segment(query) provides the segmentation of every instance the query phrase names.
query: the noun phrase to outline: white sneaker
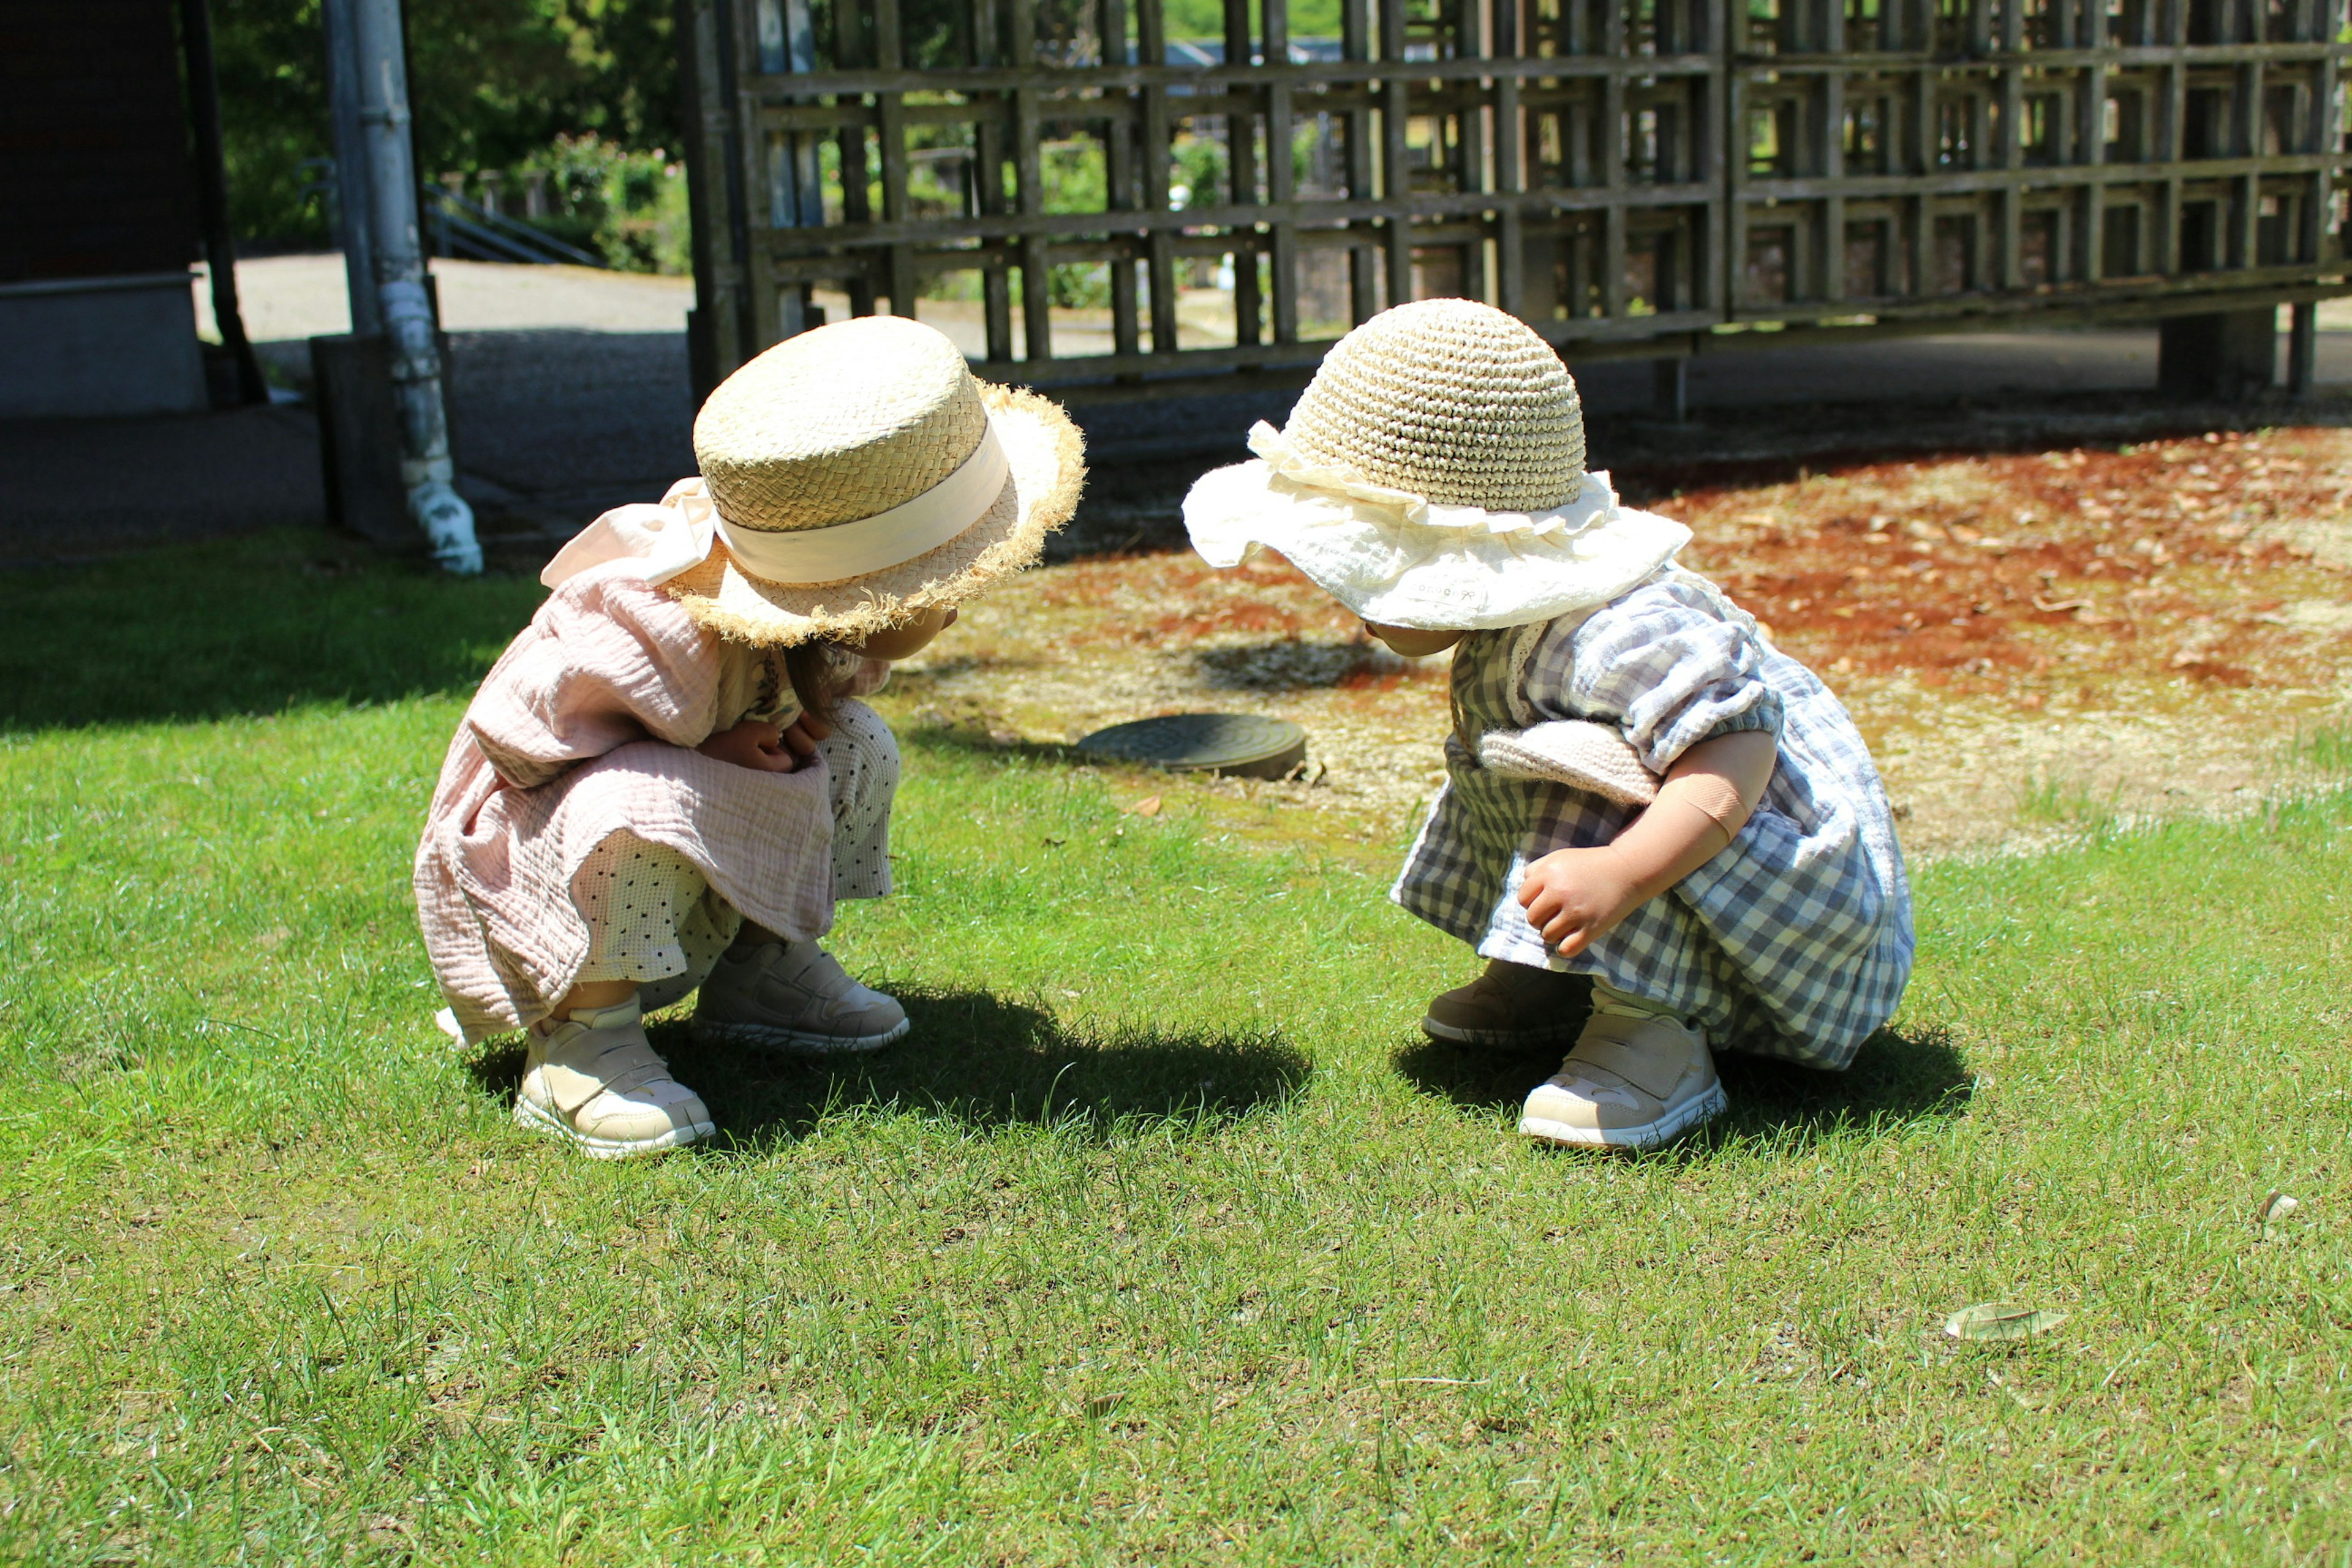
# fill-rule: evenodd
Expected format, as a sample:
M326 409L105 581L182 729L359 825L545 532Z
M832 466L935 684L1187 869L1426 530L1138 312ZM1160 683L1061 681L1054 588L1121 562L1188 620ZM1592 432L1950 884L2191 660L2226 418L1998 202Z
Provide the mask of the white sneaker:
M835 960L813 942L786 944L770 943L748 952L724 954L702 984L694 1022L697 1039L817 1055L874 1051L904 1037L910 1025L898 1000L852 981Z
M518 1125L566 1140L592 1158L619 1159L655 1153L709 1137L716 1128L702 1100L671 1076L665 1060L652 1049L644 1031L637 1001L535 1026L513 1114Z
M1528 1094L1519 1131L1532 1139L1570 1146L1644 1149L1660 1145L1722 1112L1727 1104L1702 1033L1666 1016L1631 1016L1622 1013L1595 1012L1555 1077Z

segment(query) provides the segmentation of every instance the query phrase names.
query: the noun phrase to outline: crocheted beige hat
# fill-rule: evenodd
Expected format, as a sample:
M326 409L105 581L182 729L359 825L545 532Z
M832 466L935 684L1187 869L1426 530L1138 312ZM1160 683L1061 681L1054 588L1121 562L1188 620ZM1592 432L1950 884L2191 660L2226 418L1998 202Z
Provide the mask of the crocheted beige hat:
M857 318L791 337L739 369L707 399L693 427L700 479L675 486L660 507L625 507L601 519L548 568L554 580L624 553L671 593L697 621L738 640L770 646L879 632L923 610L961 603L1034 562L1046 534L1071 518L1084 478L1082 437L1059 406L1034 394L978 383L955 344L935 329L901 317Z
M1273 548L1350 609L1374 623L1442 630L1485 629L1541 621L1612 600L1661 568L1691 537L1682 524L1619 504L1605 473L1586 472L1583 423L1576 385L1553 348L1518 319L1479 302L1447 298L1400 305L1361 324L1333 346L1281 432L1260 422L1248 440L1258 459L1203 475L1186 498L1183 515L1195 549L1214 566L1233 566L1262 548Z

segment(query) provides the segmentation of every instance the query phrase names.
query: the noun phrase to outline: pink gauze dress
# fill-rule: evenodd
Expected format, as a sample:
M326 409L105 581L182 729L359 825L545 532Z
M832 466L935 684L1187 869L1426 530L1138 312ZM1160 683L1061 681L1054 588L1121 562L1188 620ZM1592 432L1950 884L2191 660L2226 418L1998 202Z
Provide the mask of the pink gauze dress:
M833 923L837 790L823 758L790 773L763 773L702 755L691 748L749 716L785 722L799 710L777 651L728 641L697 625L667 594L617 561L561 583L485 679L448 748L414 868L420 925L437 981L467 1042L539 1022L593 963L600 935L586 913L619 846L635 846L689 868L731 912L795 942L818 939ZM887 663L845 655L849 696L872 691L887 677ZM856 716L879 730L879 721L855 704Z

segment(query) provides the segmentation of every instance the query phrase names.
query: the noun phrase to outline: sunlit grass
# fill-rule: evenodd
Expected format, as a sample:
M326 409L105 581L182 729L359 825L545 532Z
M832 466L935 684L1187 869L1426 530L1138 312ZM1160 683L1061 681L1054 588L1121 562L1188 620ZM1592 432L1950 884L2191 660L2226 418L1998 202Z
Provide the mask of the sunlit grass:
M465 687L537 595L526 582L459 585L371 567L318 580L247 554L165 556L140 623L67 654L42 639L119 585L94 573L20 576L5 586L11 731L0 741L0 1557L41 1561L833 1562L1971 1560L2336 1562L2346 1537L2344 1170L2352 1121L2352 795L2299 801L2236 823L2101 833L2065 851L1921 870L1922 966L1902 1017L1840 1078L1726 1058L1735 1111L1706 1136L1643 1160L1561 1158L1516 1138L1517 1099L1552 1064L1465 1055L1418 1040L1419 1006L1475 962L1383 902L1393 849L1281 832L1286 814L1166 784L1160 816L1129 815L1137 781L967 747L908 723L897 900L846 910L835 946L853 970L907 996L919 1027L901 1047L851 1068L714 1055L666 1022L656 1035L722 1123L714 1147L646 1164L592 1165L510 1126L516 1052L443 1045L404 889L414 834ZM1949 1343L1944 1315L1988 1299L2065 1310L2055 1333L1999 1349ZM2303 1204L2265 1238L2254 1209L2275 1188Z

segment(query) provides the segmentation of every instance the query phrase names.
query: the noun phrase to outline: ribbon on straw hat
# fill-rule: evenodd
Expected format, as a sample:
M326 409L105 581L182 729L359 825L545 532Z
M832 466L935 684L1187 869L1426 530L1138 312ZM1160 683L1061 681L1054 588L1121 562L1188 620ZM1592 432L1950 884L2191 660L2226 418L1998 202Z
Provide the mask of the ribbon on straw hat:
M911 560L958 536L991 509L1011 472L1010 459L992 420L971 456L944 480L907 502L867 518L821 527L782 531L739 527L720 514L699 477L678 481L657 504L633 503L604 512L560 550L541 574L541 584L551 589L590 570L619 560L628 563L631 574L657 586L702 563L720 538L741 568L771 583L815 584L841 582Z

